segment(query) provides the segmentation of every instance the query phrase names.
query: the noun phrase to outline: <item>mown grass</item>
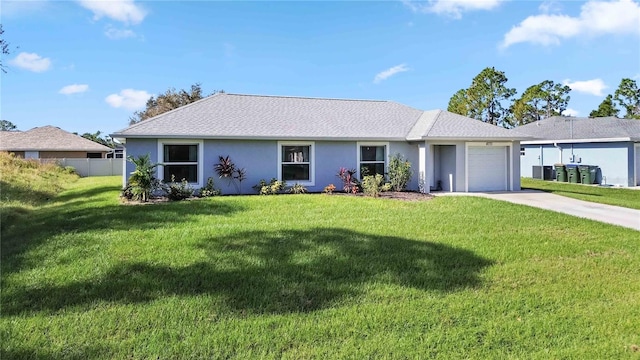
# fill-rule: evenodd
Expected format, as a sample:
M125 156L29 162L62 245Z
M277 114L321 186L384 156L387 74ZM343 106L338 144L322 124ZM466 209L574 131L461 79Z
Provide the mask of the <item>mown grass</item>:
M544 191L581 200L635 209L640 209L640 191L622 188L606 187L592 186L543 180L527 178L521 178L521 185L523 189L531 189Z
M472 197L440 197L423 202L326 195L238 196L142 206L125 206L118 202L119 178L88 178L79 180L74 187L32 213L29 222L14 223L2 237L1 358L133 359L228 358L577 358L639 358L640 333L640 232L513 204Z
M34 207L48 202L57 194L79 178L76 174L72 174L55 164L41 164L34 160L26 160L17 158L12 154L0 151L0 225L26 218Z

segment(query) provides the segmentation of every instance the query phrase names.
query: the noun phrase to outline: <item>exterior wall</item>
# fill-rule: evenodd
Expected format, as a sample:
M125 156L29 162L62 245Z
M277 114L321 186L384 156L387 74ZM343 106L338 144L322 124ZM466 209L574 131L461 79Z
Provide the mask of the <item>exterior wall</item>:
M436 145L434 148L434 180L436 188L439 180L443 191L456 191L456 187L455 184L450 184L449 177L451 175L453 179L457 179L456 168L456 145Z
M640 143L636 143L635 146L635 155L634 153L635 159L635 182L636 186L640 186Z
M223 194L234 194L238 192L232 184L223 179L219 179L213 168L218 162L220 156L229 156L236 166L246 169L247 178L242 185L242 193L256 193L252 187L262 179L268 181L272 178L277 178L279 163L277 156L278 150L278 141L252 140L203 140L203 158L199 165L203 167L203 184L211 176L214 180L216 186L222 190ZM357 168L358 145L356 141L313 141L315 158L311 161L314 168L314 184L306 187L311 192L321 192L328 184L334 184L339 190L342 186L340 179L336 176L340 167ZM387 152L387 156L397 153L401 153L414 165L415 173L409 185L409 189L418 190L418 173L417 169L418 155L418 145L404 142L389 142ZM158 162L158 139L128 139L126 145L126 155L135 157L149 153L153 162ZM127 161L125 174L131 173L134 169L133 165Z
M87 152L79 151L40 151L39 154L39 158L43 159L54 158L62 159L63 158L86 158L87 156Z
M278 156L278 141L256 140L203 140L202 145L202 159L198 159L202 175L199 186L205 183L209 177L213 178L216 185L225 194L236 194L237 190L232 184L223 179L219 179L213 168L219 162L219 156L229 156L237 167L246 169L247 178L243 182L241 192L247 194L256 193L252 187L262 179L267 181L278 176L279 161ZM437 180L441 180L444 188L449 189L449 174L453 174L453 191L463 191L466 187L465 178L466 144L463 140L451 142L418 143L398 142L388 142L387 157L400 153L411 163L414 173L408 185L408 190L419 190L420 171L425 173L425 184L435 187ZM321 192L328 184L334 184L339 190L342 185L336 175L340 167L351 168L358 168L358 141L313 141L315 158L311 161L314 168L314 177L312 185L305 185L310 192ZM128 139L126 145L126 155L135 157L149 153L152 161L158 162L159 139ZM509 177L514 180L510 187L515 190L520 189L519 144L514 143L511 158L512 166L518 166ZM131 163L125 162L123 181L135 169ZM440 147L436 145L451 145L452 147ZM175 143L179 143L180 139L171 139ZM445 174L447 179L441 177Z
M520 181L521 176L520 169L521 171L520 160L520 143L516 141L517 142L513 142L512 150L509 161L511 162L509 171L510 171L509 175L509 179L511 183L510 189L513 191L521 191L521 179Z
M277 177L277 141L251 141L229 140L204 140L204 180L206 184L206 178L213 177L216 187L221 189L223 194L236 194L237 192L234 186L224 179L219 179L214 170L214 166L219 162L219 156L229 156L236 166L240 168L245 168L247 179L243 181L242 188L242 193L256 193L251 187L257 184L260 179L270 180Z
M14 154L15 157L20 158L25 158L25 152L23 151L10 151L8 152Z
M399 153L403 155L411 164L411 168L413 173L411 178L407 186L407 190L418 191L419 187L418 185L419 179L419 143L395 142L391 142L389 145L389 157Z
M521 157L521 174L525 177L532 177L532 165L553 165L560 162L560 155L564 164L569 164L573 163L599 166L600 170L597 179L599 183L622 186L631 186L635 185L634 170L633 143L627 142L613 142L611 143L592 143L558 144L556 148L553 144L536 145L532 144L523 145L526 155ZM572 154L576 162L571 162Z
M438 179L442 181L443 190L445 187L445 182L448 190L448 184L449 180L448 176L449 172L453 174L453 191L464 191L465 187L465 141L434 142L428 141L427 143L428 149L426 159L426 170L428 178L428 183L432 190L436 188ZM455 148L455 168L450 168L449 165L445 165L445 173L439 160L451 161L451 155L449 154L443 159L439 158L440 154L437 145L453 145Z
M157 149L157 139L127 139L126 148L126 156L130 156L137 157L141 155L149 154L150 158L153 162L157 162L158 158ZM123 177L124 177L123 182L125 182L130 173L134 171L135 169L134 165L129 161L125 161L125 167Z

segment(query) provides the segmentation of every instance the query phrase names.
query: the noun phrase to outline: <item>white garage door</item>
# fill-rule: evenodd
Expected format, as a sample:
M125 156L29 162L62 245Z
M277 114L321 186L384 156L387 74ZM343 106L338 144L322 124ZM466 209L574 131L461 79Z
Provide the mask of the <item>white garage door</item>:
M508 190L507 185L507 170L508 166L507 151L508 147L502 146L487 146L477 147L468 147L468 191L503 191Z

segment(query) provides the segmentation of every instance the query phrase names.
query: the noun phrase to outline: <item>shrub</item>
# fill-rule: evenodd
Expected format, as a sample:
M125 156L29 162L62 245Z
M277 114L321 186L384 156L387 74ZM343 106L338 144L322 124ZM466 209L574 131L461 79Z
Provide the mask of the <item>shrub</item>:
M348 193L357 193L359 189L359 183L355 177L356 171L355 169L349 169L341 167L337 175L341 180L343 184L343 190Z
M411 163L404 158L401 154L396 154L391 157L389 161L388 172L389 181L391 185L391 188L395 191L404 191L407 185L410 180L413 173L411 167Z
M336 188L334 184L330 184L324 188L323 192L327 194L332 194L335 190Z
M134 196L132 191L132 187L131 185L127 185L121 190L120 197L124 198L128 200L132 200Z
M131 188L132 199L139 200L144 202L148 201L152 193L159 188L161 183L155 176L155 170L158 165L151 162L149 153L145 155L141 155L136 158L130 156L126 159L134 164L136 168L131 174L128 180L128 184Z
M215 188L214 180L212 177L208 177L206 185L199 190L199 196L202 197L209 197L221 195L221 191L219 189Z
M65 166L63 169L64 172L68 174L78 175L77 174L76 169L72 166Z
M389 191L391 187L390 183L384 183L384 178L381 174L376 174L375 176L371 175L368 175L363 178L362 184L362 188L365 195L375 197L379 197L380 192Z
M224 178L227 179L229 183L233 185L239 195L241 192L242 181L246 180L246 170L243 168L237 168L229 156L224 157L219 155L219 162L213 167L220 179Z
M183 200L192 196L194 192L193 188L190 185L186 179L182 179L179 183L175 181L175 177L173 174L171 177L171 182L167 186L167 197L172 201L176 201Z
M268 184L264 179L260 180L258 184L252 187L258 191L260 195L273 195L278 193L284 189L286 185L286 181L280 181L274 178L272 178Z
M296 183L287 191L292 194L303 194L308 192L307 188L300 184Z

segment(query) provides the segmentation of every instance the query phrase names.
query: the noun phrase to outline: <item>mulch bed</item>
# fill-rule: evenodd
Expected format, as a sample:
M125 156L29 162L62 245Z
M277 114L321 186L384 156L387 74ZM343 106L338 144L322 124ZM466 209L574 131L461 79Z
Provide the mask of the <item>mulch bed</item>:
M413 192L409 191L403 192L390 191L380 193L379 199L392 199L404 201L424 201L431 200L434 196L430 194L426 194L418 192ZM143 202L121 198L121 203L124 205L147 205L165 203L170 202L167 197L153 197L147 202ZM329 195L327 194L317 193L318 195L329 196L345 196L366 197L363 193L354 194L341 192L335 192ZM184 199L184 201L191 201L201 199L201 198L196 197ZM239 196L237 195L221 195L224 196ZM288 195L286 194L278 194L281 195Z

